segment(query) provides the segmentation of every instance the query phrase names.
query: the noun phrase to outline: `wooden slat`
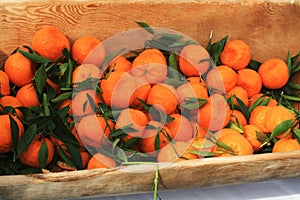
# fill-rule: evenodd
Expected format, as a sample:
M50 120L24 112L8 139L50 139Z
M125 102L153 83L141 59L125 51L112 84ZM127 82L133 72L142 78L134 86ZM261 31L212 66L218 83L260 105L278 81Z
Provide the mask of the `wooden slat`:
M148 192L151 191L153 180L155 176L154 166L145 165L141 165L105 170L101 169L43 174L10 176L4 176L0 177L0 199L21 199L25 200L38 199L58 199L88 196L106 196L116 194L124 194ZM159 170L161 177L159 184L159 191L166 190L183 189L195 187L206 187L245 183L257 181L288 178L300 176L300 151L294 151L292 152L255 155L224 158L212 158L190 161L179 162L162 166Z

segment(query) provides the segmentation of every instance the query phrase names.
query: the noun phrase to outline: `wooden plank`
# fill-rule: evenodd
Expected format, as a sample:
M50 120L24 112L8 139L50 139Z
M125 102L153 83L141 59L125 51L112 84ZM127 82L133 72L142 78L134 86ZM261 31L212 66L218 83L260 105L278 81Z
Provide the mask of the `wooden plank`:
M116 194L124 194L148 192L151 191L153 180L155 176L154 166L144 165L138 166L131 166L112 169L105 169L85 170L79 171L29 175L7 176L0 177L0 199L57 199L90 196L106 196ZM243 183L266 180L279 179L300 176L300 151L293 151L291 152L254 155L248 156L211 158L189 161L179 162L163 166L159 170L161 177L159 184L159 190L166 190L183 189L195 187L208 187Z
M299 50L300 15L300 9L299 0L291 1L286 0L261 1L246 0L236 1L194 1L182 0L169 2L160 0L160 1L131 0L127 1L54 1L49 2L37 0L33 1L24 1L14 2L0 2L0 11L1 15L0 30L0 60L4 60L6 55L10 54L16 47L23 45L30 45L31 39L35 31L44 25L53 25L58 27L69 36L71 41L83 35L93 35L103 40L122 31L138 27L134 21L136 20L146 22L153 26L173 29L188 35L195 39L205 46L207 42L212 29L216 40L217 40L228 34L231 39L243 39L251 46L253 58L262 61L271 57L276 57L285 58L289 49L293 54Z

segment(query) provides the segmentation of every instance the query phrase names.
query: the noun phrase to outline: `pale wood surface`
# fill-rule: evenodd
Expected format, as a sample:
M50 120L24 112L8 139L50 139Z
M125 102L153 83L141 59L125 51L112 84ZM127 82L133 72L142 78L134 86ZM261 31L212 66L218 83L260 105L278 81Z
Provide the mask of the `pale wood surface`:
M136 171L137 166L129 166L124 168L120 168L105 170L101 169L43 174L10 176L4 176L0 177L0 199L25 199L57 199L88 196L106 196L116 194L124 194L148 192L151 191L153 180L155 176L154 167L143 165L138 169L150 169L141 173L133 173L128 170ZM166 190L183 189L195 187L206 187L245 183L249 182L287 178L300 176L300 151L294 151L292 152L255 155L224 158L212 158L190 161L177 162L160 168L159 172L161 176L159 187L160 190Z
M20 1L0 1L0 10L1 16L0 31L0 60L4 60L6 55L11 53L17 47L23 45L30 45L32 37L35 31L44 25L55 25L63 31L69 36L71 41L83 35L93 35L103 40L122 31L139 27L135 24L134 20L146 22L152 26L173 29L188 35L204 45L207 43L211 30L214 31L215 40L219 40L226 35L230 35L230 39L243 39L251 46L253 58L257 60L262 61L272 57L278 57L285 58L289 49L294 54L299 51L300 31L300 5L299 0L291 0L255 1L251 0L231 1L219 1L215 0L207 1L191 1L187 0L169 1L171 2L161 0L157 1L135 0L115 1L85 1L81 0L73 1L43 1L39 0L29 1L24 0Z

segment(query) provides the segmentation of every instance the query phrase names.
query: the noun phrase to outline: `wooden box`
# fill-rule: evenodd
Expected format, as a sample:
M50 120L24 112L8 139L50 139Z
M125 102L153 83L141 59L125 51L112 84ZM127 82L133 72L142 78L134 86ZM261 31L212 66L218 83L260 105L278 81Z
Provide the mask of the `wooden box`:
M285 59L290 49L292 56L300 50L300 0L237 0L233 1L209 0L178 0L174 1L160 0L69 0L62 1L54 0L49 1L37 0L1 0L0 5L0 55L1 65L5 59L17 46L28 45L35 31L43 25L55 25L69 36L71 41L83 35L93 35L103 40L120 32L138 27L135 21L143 21L153 26L176 30L193 38L201 44L207 44L212 29L214 33L214 39L218 40L227 35L233 39L242 39L249 44L252 50L253 59L261 61L271 57L277 57ZM50 199L79 197L96 195L100 196L151 191L156 170L150 170L143 173L137 173L127 172L121 168L114 169L102 169L30 175L6 176L0 176L0 199ZM300 151L284 153L264 154L224 158L211 158L179 162L168 165L159 170L161 181L159 185L159 190L166 190L225 185L300 176ZM128 166L133 168L138 166Z

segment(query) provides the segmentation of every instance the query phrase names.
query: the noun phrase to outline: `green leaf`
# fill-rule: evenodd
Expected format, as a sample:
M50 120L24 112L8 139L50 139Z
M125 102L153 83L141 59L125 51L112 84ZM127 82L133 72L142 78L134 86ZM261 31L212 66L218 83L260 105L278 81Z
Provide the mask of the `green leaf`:
M270 136L270 138L273 138L281 135L288 131L291 127L292 129L292 126L293 120L289 119L291 120L287 120L282 122L276 126Z
M9 114L10 126L11 134L13 147L16 147L18 142L19 134L19 128L17 123Z
M117 157L123 162L128 162L128 159L126 154L124 150L120 148L118 148L117 151Z
M33 62L41 64L45 64L46 63L52 62L52 61L46 58L40 56L34 53L29 53L22 50L16 50L20 53L25 57L32 61Z
M40 164L40 168L43 169L47 166L48 155L48 151L47 142L46 144L45 139L42 143L38 153L38 159Z
M151 27L146 23L144 22L135 21L137 24L143 28L148 32L154 35L155 34Z
M236 96L235 97L235 98L237 101L239 107L242 113L245 117L247 121L249 121L250 115L247 107L243 102L243 101Z
M42 91L46 84L47 74L45 68L45 67L43 64L41 67L40 66L36 72L35 77L35 82L37 90L41 95Z
M159 150L160 148L160 132L158 132L155 137L155 143L154 144L155 150Z
M137 137L134 137L130 139L125 142L121 143L120 147L123 148L127 149L131 149L137 146L141 138Z
M260 97L254 101L252 105L250 106L249 106L248 110L249 114L255 109L253 108L257 108L255 107L260 106L264 99L264 96L262 96Z
M283 95L281 96L288 100L295 101L300 101L300 97L297 97L289 95Z
M191 110L195 109L200 108L208 102L208 100L207 99L195 98L188 98L183 101L185 101L184 108L190 110Z
M178 41L173 43L167 46L171 48L174 47L182 47L192 44L198 44L194 41L190 40L186 41Z
M175 53L171 53L169 56L168 61L168 67L169 65L168 72L168 77L176 79L179 79L180 77L178 73L178 65L177 58ZM173 70L170 70L171 69Z
M254 60L250 60L250 61L247 67L256 71L258 71L259 68L261 64L260 62Z
M18 142L17 149L17 157L19 157L28 147L31 144L35 137L37 133L37 126L34 122L34 124L30 125L26 130L22 136L19 143Z
M293 132L299 143L300 143L300 129L293 129Z
M68 151L71 155L72 157L72 161L73 159L76 168L80 170L83 169L82 160L82 158L77 145L74 145L74 144L67 141L64 141L66 145Z
M231 147L230 147L226 144L222 142L218 141L217 141L216 145L221 148L226 149L224 150L231 152L229 153L234 153L234 152Z
M257 131L256 132L256 137L259 142L263 144L268 142L269 140L268 136L265 134L261 132Z
M64 63L59 66L60 72L60 76L64 76L64 75L67 70L69 65L67 64L69 63Z
M75 167L75 165L73 161L68 157L62 148L58 145L59 146L57 146L60 157L62 158L64 162L66 162L69 166L74 167Z
M166 78L164 81L164 83L171 85L176 88L183 84L184 82L184 81L177 78Z
M213 60L216 65L217 65L221 64L219 60L220 55L222 52L226 44L228 39L228 35L227 35L218 42L215 43L209 46L209 48L207 49Z
M56 103L58 103L71 98L73 93L74 92L66 92L64 93L63 93L59 95L55 98L51 100L51 102Z
M161 37L169 40L176 41L182 38L182 36L177 34L163 33L159 35L161 36Z
M288 51L287 61L286 61L289 71L289 75L291 75L292 71L292 62L291 58L290 51Z

